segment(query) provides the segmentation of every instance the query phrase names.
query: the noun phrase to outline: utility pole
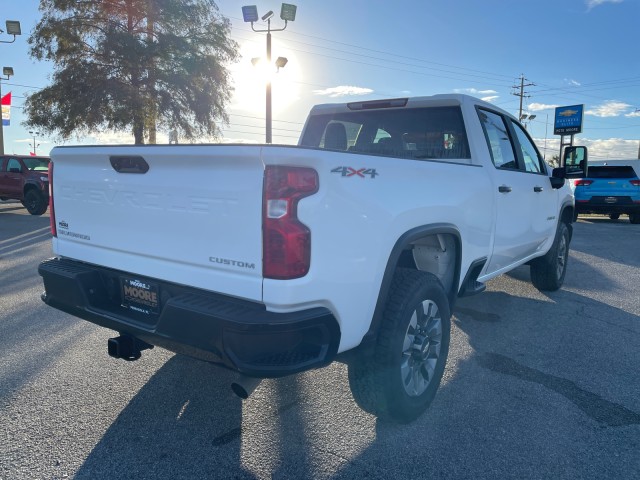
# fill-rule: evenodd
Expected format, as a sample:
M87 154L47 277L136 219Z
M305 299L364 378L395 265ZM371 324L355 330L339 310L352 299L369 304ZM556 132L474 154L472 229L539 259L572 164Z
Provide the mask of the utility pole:
M535 83L525 83L526 79L525 80L524 74L521 74L520 81L520 85L515 85L511 87L517 90L511 94L520 97L520 102L518 120L522 119L523 102L523 98L527 98L531 97L524 92L524 88L530 86L535 86Z

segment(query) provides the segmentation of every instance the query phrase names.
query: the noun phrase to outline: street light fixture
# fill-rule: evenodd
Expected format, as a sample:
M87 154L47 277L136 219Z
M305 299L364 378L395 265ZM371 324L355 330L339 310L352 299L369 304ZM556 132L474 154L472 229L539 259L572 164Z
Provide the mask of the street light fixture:
M292 4L283 3L281 7L281 12L280 17L282 20L289 21L294 21L296 16L297 6Z
M288 62L288 59L285 57L278 57L275 63L275 65L276 65L278 72L280 68L284 68Z
M524 125L525 129L527 129L527 125L534 119L538 116L535 114L529 114L531 115L525 114L521 114L520 116L520 120Z
M4 142L3 129L4 121L0 121L0 155L4 155ZM14 71L12 67L8 67L4 66L3 69L3 76L0 80L4 79L9 80L10 77L14 75ZM2 98L1 85L0 81L0 98ZM2 115L0 112L0 118Z
M244 6L242 7L243 17L244 22L253 22L251 23L258 21L259 18L257 10L257 6L253 5L249 5L251 6Z
M6 29L6 33L13 36L13 40L9 41L0 41L0 43L11 43L15 42L17 35L21 35L21 27L19 21L11 20L7 20L5 23ZM5 32L0 28L0 34Z
M253 22L257 22L259 17L256 5L242 6L243 18L244 22L251 23L251 27L254 32L267 32L266 53L266 58L267 64L271 64L271 31L282 31L286 29L289 21L294 21L297 9L296 5L282 3L280 17L285 23L284 27L277 29L271 29L271 20L274 15L274 11L269 11L260 18L264 21L267 21L267 29L256 29ZM269 78L266 85L266 144L272 144L272 103L271 80ZM278 69L284 67L288 61L285 57L279 57L275 64ZM259 59L255 58L251 60L254 67L259 61Z

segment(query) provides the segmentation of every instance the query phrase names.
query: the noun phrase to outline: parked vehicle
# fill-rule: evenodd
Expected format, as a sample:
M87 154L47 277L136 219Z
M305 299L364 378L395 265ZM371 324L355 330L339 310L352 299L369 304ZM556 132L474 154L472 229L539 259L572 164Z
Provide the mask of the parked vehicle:
M528 262L533 284L541 290L558 290L565 279L575 202L565 177L584 176L586 148L567 148L564 166L550 173L530 136L513 116L489 103L463 95L438 95L429 97L315 106L309 115L298 146L248 145L55 147L50 165L53 249L57 257L40 264L46 304L120 333L108 341L108 355L133 361L154 345L220 364L241 374L232 388L245 399L262 378L284 376L341 360L349 363L349 381L355 400L365 411L404 423L415 419L428 407L442 379L449 348L451 311L458 297L483 292L487 280Z
M44 157L13 155L0 156L0 200L12 199L19 200L31 215L41 215L45 213L48 207L49 193L48 166L50 160L49 157Z
M622 213L628 215L630 222L636 224L640 223L640 160L608 160L606 161L592 161L589 167L587 177L573 181L576 206L576 215L590 213L607 215L612 219L618 219Z

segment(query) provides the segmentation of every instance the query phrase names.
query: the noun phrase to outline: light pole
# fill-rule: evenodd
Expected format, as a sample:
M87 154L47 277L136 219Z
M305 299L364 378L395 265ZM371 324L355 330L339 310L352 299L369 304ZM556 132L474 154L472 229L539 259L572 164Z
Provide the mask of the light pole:
M29 132L33 137L33 155L36 156L37 156L37 146L41 145L39 144L36 145L36 136L41 134L40 132L34 131L29 131Z
M281 7L280 18L285 21L284 27L279 29L271 29L270 23L274 14L273 11L269 11L260 18L267 21L267 30L254 28L254 22L258 21L258 15L257 6L253 5L242 7L243 16L244 22L250 22L253 32L267 32L266 53L267 66L271 64L271 31L282 31L286 29L289 21L295 21L297 7L295 5L283 3ZM266 144L272 144L272 96L271 79L268 77L266 85ZM279 57L277 63L278 68L284 67L288 60L283 57Z
M21 35L21 27L19 21L11 20L7 20L5 23L6 29L6 33L13 36L13 40L9 41L0 40L0 43L11 43L15 42L17 35ZM0 155L4 155L4 144L3 127L4 123L1 111L2 107L0 105ZM0 77L0 81L1 80L6 76L7 81L13 74L13 67L3 67L3 77ZM1 87L1 81L0 82L0 99L2 98ZM0 28L0 34L5 32Z
M9 41L4 41L0 40L0 43L11 43L15 42L17 35L21 35L21 30L20 21L8 20L5 23L6 29L6 33L13 36L13 40ZM0 28L0 34L5 32Z
M0 98L2 98L1 85L1 80L4 79L9 80L10 77L14 75L13 67L3 67L3 77L0 77ZM4 155L4 140L3 131L4 121L3 119L0 125L0 155ZM0 114L0 117L2 117L2 114Z

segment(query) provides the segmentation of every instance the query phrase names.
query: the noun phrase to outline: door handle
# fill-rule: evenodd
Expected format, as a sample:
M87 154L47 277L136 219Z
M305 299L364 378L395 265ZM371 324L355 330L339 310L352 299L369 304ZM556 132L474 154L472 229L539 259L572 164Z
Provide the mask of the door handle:
M533 191L538 193L543 191L544 189L544 188L539 186L535 186Z
M510 186L504 185L500 185L498 189L500 193L508 193L512 191L512 189Z

